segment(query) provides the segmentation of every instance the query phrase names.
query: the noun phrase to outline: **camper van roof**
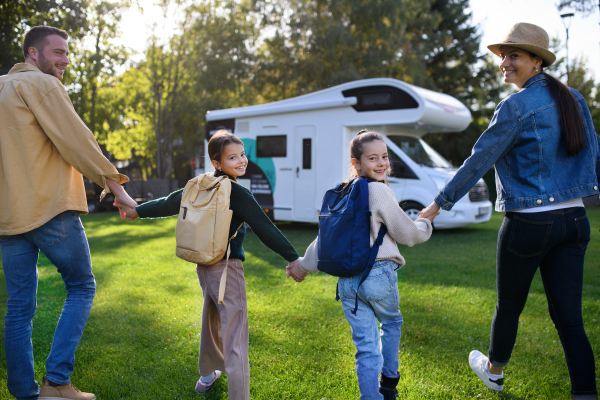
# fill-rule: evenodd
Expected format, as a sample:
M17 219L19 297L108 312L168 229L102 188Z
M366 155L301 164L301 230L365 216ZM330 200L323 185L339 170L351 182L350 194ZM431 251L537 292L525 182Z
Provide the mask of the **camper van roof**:
M376 78L354 81L296 97L265 104L237 108L209 111L206 116L206 121L216 121L228 119L249 118L267 115L283 114L344 107L352 107L358 112L377 116L378 122L389 125L412 125L423 133L438 132L463 131L469 124L471 119L470 111L459 101L451 96L419 87L392 78ZM403 96L398 106L389 106L385 108L377 107L377 99L369 100L360 96L377 95L377 91L386 89L394 90Z

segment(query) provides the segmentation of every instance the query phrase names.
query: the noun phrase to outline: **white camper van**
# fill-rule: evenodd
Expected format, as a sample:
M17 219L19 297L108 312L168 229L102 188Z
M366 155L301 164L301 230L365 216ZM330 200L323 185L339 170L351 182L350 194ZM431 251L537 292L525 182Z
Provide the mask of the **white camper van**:
M349 171L349 143L358 130L368 128L383 134L387 142L392 170L389 185L407 213L414 219L422 208L430 203L443 185L457 170L420 138L427 133L463 131L472 120L469 110L453 97L414 86L395 79L379 78L351 82L302 96L267 104L208 112L206 116L206 140L219 129L226 129L236 134L244 143L249 163L246 174L238 181L247 186L270 217L275 220L290 221L317 222L323 196L327 190L347 178ZM487 221L491 218L492 207L486 184L481 180L450 212L444 211L433 221L436 228L456 228ZM213 170L205 150L205 170Z

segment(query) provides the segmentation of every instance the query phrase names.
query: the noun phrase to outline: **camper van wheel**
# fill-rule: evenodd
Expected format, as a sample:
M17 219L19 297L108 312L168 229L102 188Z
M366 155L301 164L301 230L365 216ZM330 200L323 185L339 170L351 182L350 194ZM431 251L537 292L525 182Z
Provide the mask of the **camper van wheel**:
M425 207L420 204L421 203L410 201L407 202L401 205L401 207L405 212L413 221L417 219L421 210L425 208Z

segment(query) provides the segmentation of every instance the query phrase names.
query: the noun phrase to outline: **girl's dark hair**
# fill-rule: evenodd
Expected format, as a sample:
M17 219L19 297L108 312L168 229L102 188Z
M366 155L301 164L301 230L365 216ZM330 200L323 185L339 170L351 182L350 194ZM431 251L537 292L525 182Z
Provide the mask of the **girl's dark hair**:
M586 144L585 140L584 125L577 101L569 88L557 79L543 72L550 92L556 103L558 113L563 137L565 143L568 156L576 156L580 151L584 149Z
M360 160L363 154L364 149L365 145L374 141L382 141L385 143L383 136L377 132L364 129L360 130L352 140L350 144L350 157L355 159ZM348 182L359 175L355 168L350 163L350 175L346 182Z
M216 132L210 139L208 143L208 152L210 160L221 162L222 153L225 147L230 144L239 144L243 145L243 143L238 137L231 133L223 129Z

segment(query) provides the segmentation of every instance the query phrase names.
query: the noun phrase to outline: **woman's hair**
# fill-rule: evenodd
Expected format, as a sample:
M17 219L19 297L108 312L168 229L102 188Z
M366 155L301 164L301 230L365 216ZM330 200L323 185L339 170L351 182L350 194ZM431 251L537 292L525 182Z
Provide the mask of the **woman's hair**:
M585 137L583 120L576 100L573 94L569 88L557 79L546 73L541 70L546 79L547 84L551 94L555 101L559 117L563 138L565 143L568 156L576 156L579 152L585 148ZM535 54L528 51L531 57L540 57Z
M556 103L558 113L563 137L565 143L568 156L576 156L580 151L584 149L586 144L585 140L584 125L582 117L576 100L573 94L569 88L557 79L543 72L550 92Z
M372 142L377 141L382 141L385 143L383 136L377 132L373 131L370 131L366 129L361 129L352 140L350 144L350 158L360 160L363 154L365 145ZM359 176L358 172L354 166L350 163L350 177L344 182L348 182L353 179Z
M223 129L216 132L210 139L208 143L208 152L210 160L213 161L221 162L222 153L225 147L230 144L239 144L243 145L243 143L238 137L231 133Z

